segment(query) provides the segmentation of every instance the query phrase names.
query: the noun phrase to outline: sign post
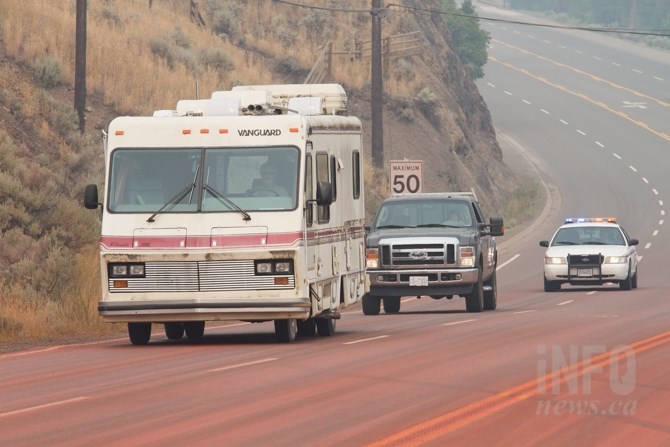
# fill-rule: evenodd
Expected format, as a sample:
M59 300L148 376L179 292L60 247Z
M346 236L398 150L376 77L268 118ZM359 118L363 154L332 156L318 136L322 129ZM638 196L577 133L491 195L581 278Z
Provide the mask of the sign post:
M390 160L390 189L392 194L413 194L423 192L422 169L423 161L419 160Z

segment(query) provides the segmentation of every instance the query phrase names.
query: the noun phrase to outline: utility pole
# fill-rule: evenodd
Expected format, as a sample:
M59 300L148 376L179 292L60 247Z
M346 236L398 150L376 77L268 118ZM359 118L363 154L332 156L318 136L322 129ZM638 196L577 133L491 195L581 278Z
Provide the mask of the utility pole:
M637 0L631 0L631 7L629 24L629 28L632 29L636 29L637 27Z
M382 57L381 20L383 12L382 7L382 0L372 0L371 53L371 149L373 165L378 168L383 168L384 160L383 133L383 90Z
M86 28L87 16L87 0L77 0L76 5L76 37L75 60L74 102L74 107L78 114L79 120L79 129L82 134L85 132L85 118L86 96L86 54L87 32Z

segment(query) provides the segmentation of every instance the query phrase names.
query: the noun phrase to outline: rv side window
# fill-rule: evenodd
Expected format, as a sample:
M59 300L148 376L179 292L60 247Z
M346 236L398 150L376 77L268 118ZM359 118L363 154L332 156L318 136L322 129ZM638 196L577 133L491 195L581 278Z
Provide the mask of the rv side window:
M316 178L317 182L329 182L329 161L328 154L324 153L317 153L316 158ZM325 223L329 221L330 217L330 206L318 206L318 223Z
M336 202L337 196L337 175L336 177L337 171L337 160L335 156L331 154L330 161L330 176L332 184L333 203L335 200Z
M306 213L305 217L307 226L311 226L313 222L313 204L308 201L314 200L313 176L312 159L311 154L307 154L305 164L305 184L304 188L305 192L306 209Z
M357 200L360 196L361 186L360 188L361 183L360 178L361 180L360 165L360 155L358 151L354 151L352 155L352 162L353 168L352 166L353 190L353 198Z

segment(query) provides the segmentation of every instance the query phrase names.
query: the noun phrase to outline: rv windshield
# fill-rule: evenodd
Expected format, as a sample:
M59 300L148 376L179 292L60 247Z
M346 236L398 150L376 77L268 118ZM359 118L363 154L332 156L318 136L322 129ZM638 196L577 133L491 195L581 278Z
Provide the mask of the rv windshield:
M263 147L256 148L118 148L112 153L108 193L108 208L110 212L125 213L155 213L160 210L161 214L185 212L227 212L281 210L296 209L299 162L298 149L294 147ZM196 187L186 195L178 194L185 186L194 182Z

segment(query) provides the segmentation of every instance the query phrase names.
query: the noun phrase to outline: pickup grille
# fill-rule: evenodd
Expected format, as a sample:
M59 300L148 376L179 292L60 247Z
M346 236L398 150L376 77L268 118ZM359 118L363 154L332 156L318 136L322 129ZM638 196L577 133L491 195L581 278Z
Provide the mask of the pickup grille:
M456 264L456 249L455 244L436 243L420 244L401 244L380 245L382 267L410 267L427 266L431 267L452 266Z

